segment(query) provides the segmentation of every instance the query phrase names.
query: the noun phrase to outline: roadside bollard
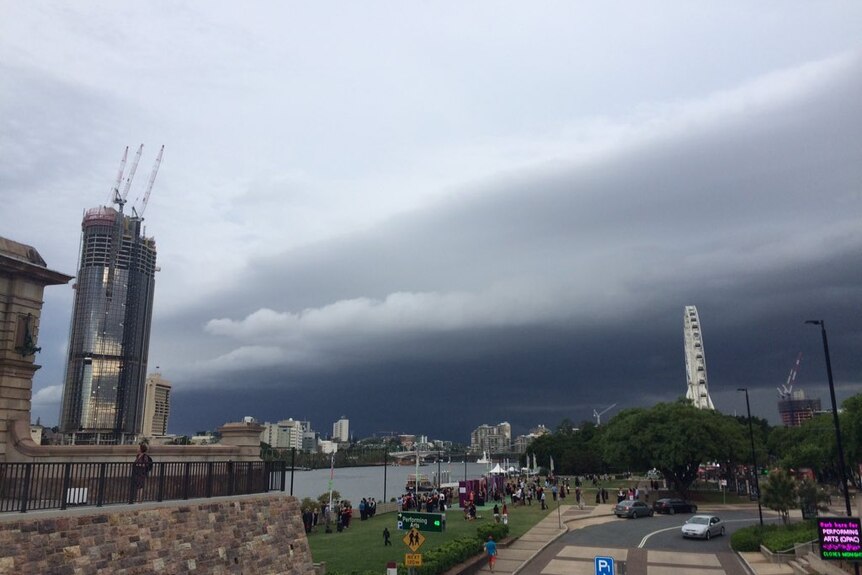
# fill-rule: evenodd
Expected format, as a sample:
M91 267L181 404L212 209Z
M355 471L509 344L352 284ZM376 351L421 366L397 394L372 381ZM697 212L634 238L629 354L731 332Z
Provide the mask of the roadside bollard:
M386 575L397 575L397 563L395 562L388 562L387 564L386 571Z

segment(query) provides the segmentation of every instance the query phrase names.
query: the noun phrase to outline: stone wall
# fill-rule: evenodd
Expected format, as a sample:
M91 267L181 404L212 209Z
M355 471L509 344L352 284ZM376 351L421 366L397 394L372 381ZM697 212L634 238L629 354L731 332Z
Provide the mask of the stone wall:
M34 362L38 351L38 336L41 317L42 300L45 286L67 283L72 277L49 269L34 248L0 237L0 462L5 460L9 442L7 433L14 420L25 419L29 427L33 374L41 367Z
M180 502L176 504L143 505L133 508L69 511L29 516L5 517L0 521L0 573L74 575L107 574L118 575L149 574L270 574L313 575L314 569L296 498L280 495L265 495Z

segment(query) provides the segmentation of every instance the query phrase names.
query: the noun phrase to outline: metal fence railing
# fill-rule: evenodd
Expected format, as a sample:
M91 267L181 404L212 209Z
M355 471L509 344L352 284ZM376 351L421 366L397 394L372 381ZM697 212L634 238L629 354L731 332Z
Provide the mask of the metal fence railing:
M133 463L94 462L80 463L0 463L0 512L26 512L30 510L66 509L72 506L99 506L126 503L178 500L283 491L287 489L287 476L290 466L284 461L265 461L246 462L219 461L215 462L156 462L141 483L134 478Z

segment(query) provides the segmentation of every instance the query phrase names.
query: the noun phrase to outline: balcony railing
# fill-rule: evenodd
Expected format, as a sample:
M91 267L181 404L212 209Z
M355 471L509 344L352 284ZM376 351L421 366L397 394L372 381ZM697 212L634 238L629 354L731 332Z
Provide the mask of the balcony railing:
M98 462L76 463L0 463L0 512L26 512L32 510L66 509L70 507L128 504L261 493L286 490L289 465L281 461L266 462L262 461L248 462L219 461L215 462L156 462L143 480L141 488L133 473L133 463Z

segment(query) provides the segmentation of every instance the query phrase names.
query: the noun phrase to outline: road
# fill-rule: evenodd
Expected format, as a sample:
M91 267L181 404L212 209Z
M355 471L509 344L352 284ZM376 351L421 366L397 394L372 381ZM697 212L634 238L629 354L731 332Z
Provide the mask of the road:
M593 575L595 571L594 558L599 555L614 557L617 564L616 575L745 575L746 571L730 548L730 534L739 528L756 523L758 519L756 510L702 510L698 513L719 515L726 524L726 535L708 540L691 540L681 538L680 527L691 514L663 515L633 520L613 517L597 517L584 522L576 521L569 523L571 530L546 548L520 571L518 575ZM776 521L777 517L772 514L764 514L765 521Z

